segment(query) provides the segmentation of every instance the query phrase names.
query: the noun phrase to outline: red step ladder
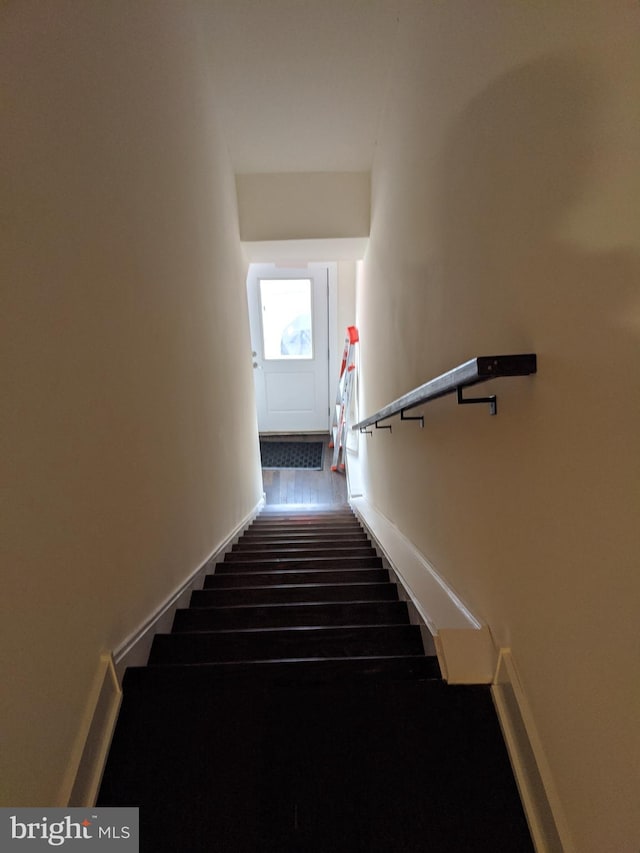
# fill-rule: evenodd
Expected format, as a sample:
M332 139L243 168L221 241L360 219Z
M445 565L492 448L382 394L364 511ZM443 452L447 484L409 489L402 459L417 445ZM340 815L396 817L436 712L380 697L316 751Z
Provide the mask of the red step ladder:
M333 448L333 459L331 467L331 471L345 471L345 460L347 421L350 409L351 394L355 369L355 345L359 340L358 329L354 326L348 326L347 331L340 370L336 400L332 421L332 441L329 446Z

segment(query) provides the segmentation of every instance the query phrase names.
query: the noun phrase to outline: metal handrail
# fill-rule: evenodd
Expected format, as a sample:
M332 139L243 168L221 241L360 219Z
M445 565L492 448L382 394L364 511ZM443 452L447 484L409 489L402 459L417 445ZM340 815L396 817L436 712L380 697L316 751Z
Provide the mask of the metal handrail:
M495 395L484 397L467 398L462 396L462 389L496 378L510 376L521 376L537 373L537 358L535 354L517 354L513 355L483 356L474 358L431 380L402 396L370 416L353 425L352 429L364 432L367 427L374 425L379 429L391 429L390 425L379 426L380 422L399 414L402 420L420 420L423 427L424 416L411 417L403 415L405 412L427 402L452 393L457 393L458 404L488 403L492 415L497 414L497 401Z

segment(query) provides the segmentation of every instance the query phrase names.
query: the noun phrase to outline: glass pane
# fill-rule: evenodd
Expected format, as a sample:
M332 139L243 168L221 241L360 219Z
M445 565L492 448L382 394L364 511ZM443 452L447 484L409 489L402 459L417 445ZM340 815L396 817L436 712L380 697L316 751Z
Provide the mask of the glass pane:
M311 279L260 279L260 292L265 360L284 359L312 359Z

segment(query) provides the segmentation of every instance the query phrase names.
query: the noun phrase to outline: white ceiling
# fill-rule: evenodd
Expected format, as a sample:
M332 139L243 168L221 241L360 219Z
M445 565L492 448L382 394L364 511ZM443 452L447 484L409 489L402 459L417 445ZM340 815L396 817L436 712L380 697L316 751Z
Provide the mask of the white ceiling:
M218 112L236 173L339 171L367 171L371 169L401 0L203 0L205 32L212 65Z

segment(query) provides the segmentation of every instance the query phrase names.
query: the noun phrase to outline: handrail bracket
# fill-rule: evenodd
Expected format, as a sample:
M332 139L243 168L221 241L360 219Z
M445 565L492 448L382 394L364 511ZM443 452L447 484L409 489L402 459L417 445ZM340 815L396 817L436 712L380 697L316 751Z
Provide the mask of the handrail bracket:
M400 419L403 421L420 421L420 428L423 429L424 427L424 415L414 416L409 416L404 414L406 410L402 409L400 413Z
M463 397L463 387L458 386L457 391L457 401L459 405L468 404L481 404L485 403L489 405L489 414L493 416L497 414L497 400L496 395L481 397L467 398Z
M388 424L384 425L383 423L382 427L377 420L375 423L375 429L388 430L391 434L392 430L392 425Z

